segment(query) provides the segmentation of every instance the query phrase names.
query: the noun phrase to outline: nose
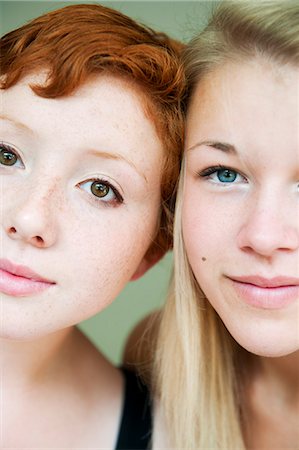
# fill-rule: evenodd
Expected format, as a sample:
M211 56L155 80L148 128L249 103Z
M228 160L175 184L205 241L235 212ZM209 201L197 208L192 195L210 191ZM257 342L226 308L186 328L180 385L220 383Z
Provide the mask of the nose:
M28 188L23 186L20 198L16 196L11 200L3 201L4 207L4 224L7 235L14 240L22 241L39 248L47 248L52 246L57 240L58 227L53 206L56 200L52 198L54 189L53 187L42 185L40 183Z
M278 251L293 251L298 250L299 244L299 223L298 219L299 213L297 204L290 204L289 199L280 198L279 195L275 196L272 192L257 199L252 206L248 208L246 219L241 227L237 238L239 247L244 251L255 253L264 257L271 257Z

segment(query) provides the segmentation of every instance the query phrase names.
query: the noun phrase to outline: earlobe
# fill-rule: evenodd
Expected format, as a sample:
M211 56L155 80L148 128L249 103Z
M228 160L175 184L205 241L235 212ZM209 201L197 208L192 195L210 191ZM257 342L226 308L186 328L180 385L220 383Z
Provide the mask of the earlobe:
M160 252L162 253L157 253L149 258L145 256L140 263L137 269L131 278L130 281L135 281L142 277L147 271L151 268L164 256L164 252Z

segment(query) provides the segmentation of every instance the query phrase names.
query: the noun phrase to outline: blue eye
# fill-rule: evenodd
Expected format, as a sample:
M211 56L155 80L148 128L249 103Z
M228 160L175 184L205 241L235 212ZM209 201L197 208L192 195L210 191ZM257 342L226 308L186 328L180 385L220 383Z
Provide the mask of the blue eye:
M219 181L226 183L231 183L235 181L237 177L237 173L235 171L228 169L220 169L222 170L218 170L215 172Z
M197 174L202 178L210 180L214 183L223 185L234 184L242 182L247 182L247 179L235 170L234 169L222 166L213 166L206 169Z
M0 146L0 165L8 167L16 166L17 167L23 167L23 164L18 154L13 148L6 144L1 143Z

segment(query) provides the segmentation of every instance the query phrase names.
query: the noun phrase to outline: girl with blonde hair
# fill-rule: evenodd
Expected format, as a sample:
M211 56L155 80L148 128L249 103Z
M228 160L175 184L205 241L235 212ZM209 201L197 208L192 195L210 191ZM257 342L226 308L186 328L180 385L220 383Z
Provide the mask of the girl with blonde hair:
M299 420L299 226L298 215L299 159L298 131L299 121L299 6L297 1L265 2L224 2L217 7L208 25L187 47L184 58L189 86L185 147L176 207L174 233L174 274L171 291L161 319L156 356L156 390L169 441L166 445L179 449L299 449Z

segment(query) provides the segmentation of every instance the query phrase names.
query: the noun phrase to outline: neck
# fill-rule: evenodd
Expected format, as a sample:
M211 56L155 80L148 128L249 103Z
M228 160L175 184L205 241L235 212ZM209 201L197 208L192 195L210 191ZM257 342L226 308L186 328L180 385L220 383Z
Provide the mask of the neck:
M3 339L0 340L0 356L1 378L2 386L9 390L9 388L16 389L20 389L27 388L31 385L41 382L48 378L53 371L58 368L63 360L63 356L71 344L74 334L74 328L67 328L55 333L30 341L15 341Z
M279 392L280 392L293 403L299 403L299 351L298 351L286 356L275 358L261 358L261 374L269 384L271 386Z
M287 356L271 358L269 357L259 357L251 358L251 373L247 371L247 381L243 399L243 431L246 444L246 448L256 449L261 448L297 448L298 436L299 388L299 351Z

